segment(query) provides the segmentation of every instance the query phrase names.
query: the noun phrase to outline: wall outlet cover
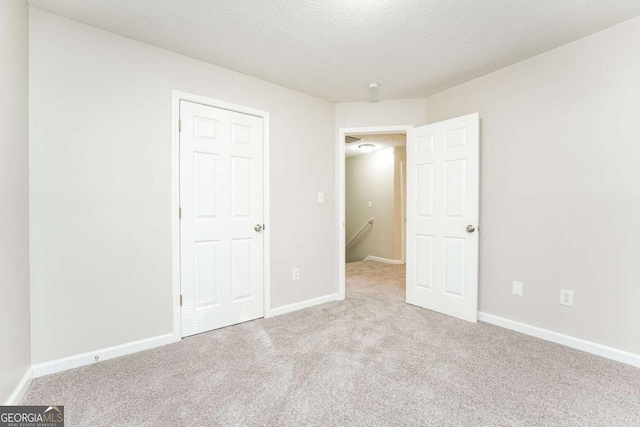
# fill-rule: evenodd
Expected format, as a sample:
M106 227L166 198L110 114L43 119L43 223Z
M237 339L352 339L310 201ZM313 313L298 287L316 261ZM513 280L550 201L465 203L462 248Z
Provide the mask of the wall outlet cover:
M524 286L523 282L513 281L512 287L512 291L513 295L515 295L521 297L523 296L523 288Z
M298 268L294 268L292 272L292 280L294 280L295 281L300 279L300 269Z
M560 304L563 305L572 307L573 305L573 291L564 289L561 289L560 296Z

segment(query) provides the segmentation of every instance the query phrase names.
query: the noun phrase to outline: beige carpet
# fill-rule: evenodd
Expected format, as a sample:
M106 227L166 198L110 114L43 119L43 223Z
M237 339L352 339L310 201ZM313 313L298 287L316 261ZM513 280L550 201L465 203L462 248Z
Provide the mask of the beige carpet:
M475 426L640 426L640 370L632 367L482 323L472 324L404 304L404 267L373 262L348 263L347 299L270 319L263 319L188 338L176 344L37 379L31 386L22 404L65 405L68 426L135 426L142 425L185 426L240 425L283 426L416 426L420 425Z

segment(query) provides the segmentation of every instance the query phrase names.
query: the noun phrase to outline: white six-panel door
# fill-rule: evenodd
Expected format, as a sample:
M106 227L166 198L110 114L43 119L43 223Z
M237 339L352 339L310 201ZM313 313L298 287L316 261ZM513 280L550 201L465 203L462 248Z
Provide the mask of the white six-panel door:
M407 202L406 297L408 303L473 322L477 322L478 292L478 273L479 165L479 119L477 113L412 129L407 133Z
M258 318L264 316L263 295L263 138L263 118L180 100L180 202L181 212L180 227L181 255L182 337Z

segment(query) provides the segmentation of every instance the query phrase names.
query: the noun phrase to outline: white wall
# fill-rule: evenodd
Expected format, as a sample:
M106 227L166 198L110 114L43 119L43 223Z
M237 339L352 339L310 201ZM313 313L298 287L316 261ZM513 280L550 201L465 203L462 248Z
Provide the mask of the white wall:
M426 109L424 97L423 98L409 99L390 100L375 102L361 102L341 103L335 104L336 129L343 128L378 126L405 125L420 125L425 124Z
M389 259L395 259L394 224L395 207L394 202L394 148L390 147L367 154L363 154L347 158L345 162L346 237L346 241L350 240L370 218L374 218L374 223L366 228L346 249L346 262L362 261L368 256L374 256ZM370 201L372 206L367 206Z
M640 354L640 229L638 225L640 212L640 17L428 98L426 121L431 122L479 111L481 119L481 218L480 309L489 313ZM570 308L559 305L560 288L573 289L575 306ZM524 281L524 298L511 296L512 280Z
M29 8L26 1L20 0L0 1L0 81L2 85L0 100L0 325L0 405L7 401L30 366L29 275L29 214L28 195L29 175L28 152L28 39Z
M328 102L112 34L38 10L31 9L31 221L33 361L37 363L172 332L170 188L170 104L172 88L271 112L271 214L272 308L337 292L335 261L334 105ZM301 269L301 281L291 281L291 268ZM325 191L325 204L317 204L317 191Z

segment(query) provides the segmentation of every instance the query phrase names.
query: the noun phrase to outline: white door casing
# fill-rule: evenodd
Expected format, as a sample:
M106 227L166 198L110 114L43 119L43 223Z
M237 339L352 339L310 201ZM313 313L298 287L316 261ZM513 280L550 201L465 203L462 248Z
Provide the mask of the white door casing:
M479 114L472 114L408 130L407 139L407 231L406 298L408 303L473 322L477 321L478 302L479 206Z
M406 189L406 161L401 163L400 171L401 173L401 233L401 261L406 264L406 202L407 198Z
M345 187L345 139L346 135L386 134L405 133L414 126L412 125L394 125L390 126L378 126L350 128L339 128L335 146L337 168L336 169L336 192L337 196L336 211L338 231L336 253L337 251L337 269L338 293L337 298L341 300L345 299L346 293L346 253L345 249L346 237L346 210Z
M264 243L262 230L258 230L264 223L263 178L263 118L182 100L179 105L181 126L180 137L180 275L182 302L182 337L258 318L264 315L263 271Z

